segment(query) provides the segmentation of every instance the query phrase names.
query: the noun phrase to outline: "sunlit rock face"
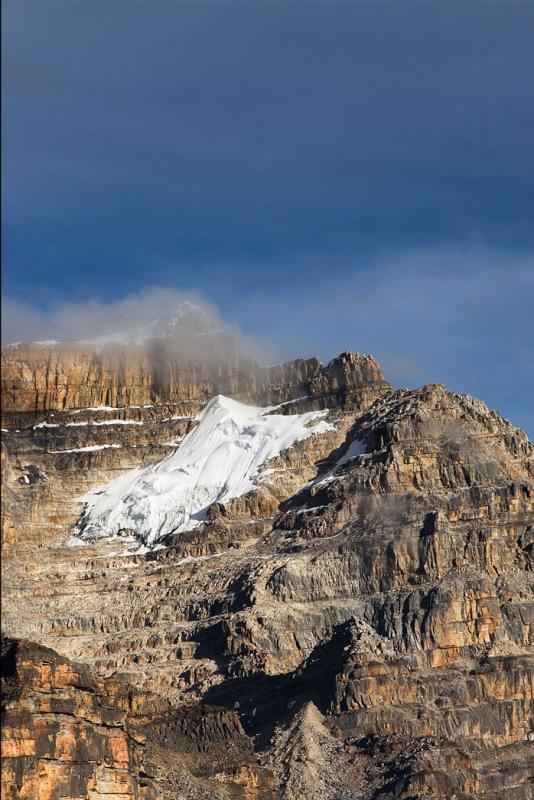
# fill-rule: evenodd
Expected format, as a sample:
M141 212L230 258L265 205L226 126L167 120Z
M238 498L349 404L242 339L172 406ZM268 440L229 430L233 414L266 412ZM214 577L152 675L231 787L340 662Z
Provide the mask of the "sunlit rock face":
M165 383L157 383L141 352L146 344L127 345L109 344L131 360L131 369L118 369L105 345L31 345L8 349L3 442L3 605L5 704L3 794L15 798L299 798L470 798L527 800L533 775L534 453L528 437L479 401L436 386L394 391L372 358L346 352L326 366L313 359L269 368L232 366L221 360L214 378L213 364L180 365L174 352ZM164 515L149 516L154 504Z
M272 367L261 366L243 351L236 340L227 333L211 329L201 313L174 321L170 320L127 337L116 335L85 342L50 342L18 343L2 348L2 411L5 427L19 427L25 423L42 420L47 412L104 406L121 407L172 404L187 404L201 407L213 396L221 394L259 405L274 404L309 395L322 407L341 401L361 408L376 398L388 384L373 357L345 353L324 367L317 358L301 359Z
M33 643L7 640L3 648L4 692L2 798L112 798L116 800L155 800L185 796L197 798L209 796L211 785L222 785L221 797L252 798L278 798L275 781L268 771L259 767L250 741L244 733L235 710L216 709L206 705L174 709L162 696L132 690L119 677L97 678L91 671Z

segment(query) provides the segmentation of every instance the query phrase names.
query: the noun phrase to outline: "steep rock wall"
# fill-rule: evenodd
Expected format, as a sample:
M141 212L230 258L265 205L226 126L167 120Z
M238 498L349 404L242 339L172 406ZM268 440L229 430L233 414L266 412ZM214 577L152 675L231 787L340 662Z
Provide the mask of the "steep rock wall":
M257 491L211 508L208 524L170 539L164 549L145 554L118 540L65 548L64 536L75 516L78 493L136 463L159 459L169 436L180 437L195 421L174 418L169 405L113 411L119 418L144 425L96 426L100 412L49 412L46 426L6 433L7 547L4 569L4 628L9 635L35 640L57 654L33 658L33 662L57 659L97 684L101 705L114 708L117 683L134 700L156 695L153 712L140 720L125 708L120 730L144 731L125 770L129 781L125 798L156 785L160 797L232 797L339 800L459 798L463 800L530 800L533 776L534 510L534 453L526 436L479 401L433 386L401 392L362 383L359 357L345 354L298 387L292 383L290 410L328 405L334 430L301 443L266 465L271 471ZM34 687L10 701L10 741L41 742L42 710L35 699L50 695L50 678L41 668L19 666L20 686ZM47 733L45 752L17 752L8 764L5 782L16 798L35 790L37 774L56 758L57 740L85 741L83 730L67 718ZM81 791L94 791L94 766L82 758ZM288 393L283 366L269 391L280 400ZM68 782L43 781L52 800L70 791ZM98 451L53 453L94 443L122 445ZM69 694L74 709L87 709L55 675L56 692ZM194 401L184 400L179 413L194 414ZM77 428L67 424L75 419L89 423Z
M15 427L20 427L25 413L36 415L51 411L99 406L117 407L169 403L194 403L202 405L214 395L221 394L261 405L275 404L306 395L321 399L329 397L331 401L322 403L323 407L332 404L341 391L343 403L349 398L359 407L368 406L388 385L376 361L372 357L346 353L325 367L318 359L298 360L272 367L262 367L233 348L211 353L194 361L174 352L164 338L142 345L108 345L102 348L79 344L61 344L50 346L34 344L9 346L2 349L2 412L10 415Z

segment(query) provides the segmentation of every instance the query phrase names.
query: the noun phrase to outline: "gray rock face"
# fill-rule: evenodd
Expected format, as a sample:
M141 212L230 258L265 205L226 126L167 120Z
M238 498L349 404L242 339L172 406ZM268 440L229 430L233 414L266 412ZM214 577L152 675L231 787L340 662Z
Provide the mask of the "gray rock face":
M4 434L4 631L13 638L36 642L8 646L6 760L3 779L6 796L51 798L312 798L363 800L390 798L531 798L533 776L534 451L526 436L479 401L433 386L393 392L371 359L345 353L325 367L312 360L270 369L267 381L245 398L265 403L293 401L284 412L328 408L332 430L299 443L266 465L269 471L257 490L211 509L207 524L167 539L165 548L144 554L128 539L67 548L64 543L80 511L78 495L131 467L157 461L191 428L204 388L192 398L129 404L112 415L132 424L98 425L102 411L55 410L30 419L33 426ZM92 741L97 757L83 754L81 742ZM103 716L115 714L113 737Z

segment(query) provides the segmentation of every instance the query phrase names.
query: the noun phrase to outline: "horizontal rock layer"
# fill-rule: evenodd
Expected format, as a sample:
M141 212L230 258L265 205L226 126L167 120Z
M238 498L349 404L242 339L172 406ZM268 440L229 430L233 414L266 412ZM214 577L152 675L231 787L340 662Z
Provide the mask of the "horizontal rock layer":
M50 346L35 344L11 346L2 349L2 412L18 427L22 426L25 413L37 415L50 411L101 406L117 407L171 403L194 403L202 405L215 395L221 394L261 405L275 404L307 395L321 400L321 408L349 399L358 407L366 406L388 385L376 361L372 357L346 353L324 367L318 359L298 360L272 367L262 367L242 355L233 347L210 337L210 351L199 361L177 355L172 349L172 340L154 339L143 345L110 345L100 348L94 346L61 344Z
M30 419L32 424L4 436L4 630L12 637L40 643L8 646L8 755L3 784L12 797L66 797L203 797L380 799L451 798L528 800L533 778L534 508L534 452L526 436L478 400L454 394L439 386L393 392L374 371L366 383L359 356L345 354L324 368L317 364L292 384L285 366L260 402L299 399L284 411L328 407L333 430L302 442L270 462L257 490L223 505L214 503L205 526L169 538L164 549L144 554L128 539L68 548L65 542L80 511L78 495L134 465L158 461L193 425L199 403L193 396L156 402L152 395L114 412L58 410ZM114 760L106 714L114 714L113 733L125 742L128 760ZM95 425L105 417L117 424Z
M255 798L267 800L278 797L275 782L266 770L258 767L250 741L245 735L235 712L203 706L177 709L160 697L135 691L119 679L97 679L83 666L74 664L50 650L31 643L7 640L3 645L2 797L7 799L50 800L59 797L71 800L169 800L178 796L225 798Z

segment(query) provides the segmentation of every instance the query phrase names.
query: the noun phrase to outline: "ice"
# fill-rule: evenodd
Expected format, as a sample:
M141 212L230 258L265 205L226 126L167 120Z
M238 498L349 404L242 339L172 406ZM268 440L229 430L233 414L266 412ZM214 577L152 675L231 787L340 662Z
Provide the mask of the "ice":
M250 406L220 395L211 400L196 418L199 424L182 441L176 451L157 464L134 469L107 484L89 492L80 499L87 504L76 528L77 535L87 540L114 536L120 531L131 531L147 545L152 546L168 534L193 529L206 520L209 507L216 501L224 503L256 488L262 465L296 443L314 435L331 430L333 426L323 419L328 411L317 411L296 415L272 415L272 407L262 408Z

